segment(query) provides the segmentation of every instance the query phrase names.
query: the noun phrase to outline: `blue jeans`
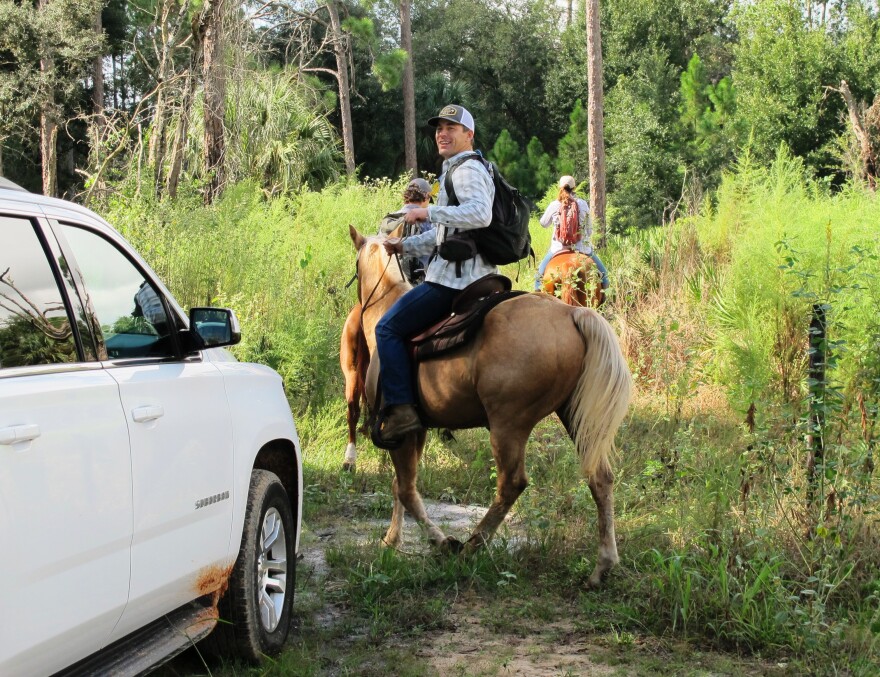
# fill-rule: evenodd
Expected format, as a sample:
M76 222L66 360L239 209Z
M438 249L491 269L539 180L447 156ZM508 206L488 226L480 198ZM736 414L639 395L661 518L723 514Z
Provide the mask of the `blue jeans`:
M535 284L535 291L539 291L541 288L543 276L547 266L552 257L556 252L552 252L548 251L544 258L539 265L536 275ZM601 276L601 282L603 289L607 289L609 285L609 280L607 270L594 249L591 255L595 265Z
M452 302L460 291L426 281L403 295L380 320L376 328L377 351L380 359L380 373L381 387L386 406L414 403L412 367L407 343L409 338L417 334L451 313Z

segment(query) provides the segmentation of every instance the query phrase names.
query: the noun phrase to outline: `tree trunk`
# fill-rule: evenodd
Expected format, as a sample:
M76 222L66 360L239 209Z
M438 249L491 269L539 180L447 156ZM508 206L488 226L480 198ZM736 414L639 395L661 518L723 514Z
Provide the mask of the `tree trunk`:
M843 97L847 107L851 124L860 147L860 155L863 174L871 189L875 189L880 168L872 147L870 136L866 129L856 103L846 81L841 80L839 91Z
M568 0L567 7L566 22L566 26L570 26L572 22L573 18L573 0Z
M4 140L0 139L0 177L4 176L3 159L3 141Z
M219 194L224 183L223 168L225 144L224 133L225 90L223 23L225 7L224 0L207 0L204 28L203 53L204 110L204 166L209 179L205 196L206 203L211 203Z
M182 169L182 160L187 142L192 104L194 98L196 82L195 73L195 62L186 78L179 119L172 146L169 170L166 187L168 195L172 198L176 197L180 174Z
M50 90L45 92L45 98L42 104L40 114L40 140L42 171L42 179L43 195L55 197L57 193L57 126L55 116L55 106L54 91ZM41 47L42 55L40 61L40 69L45 80L51 82L54 69L54 60L50 46L44 43ZM49 0L38 0L38 11L42 11L49 5Z
M158 89L151 128L147 157L147 162L155 171L157 188L161 183L162 165L164 161L164 151L165 145L167 109L167 87L161 74L161 65L158 84Z
M169 89L169 81L173 66L173 43L177 33L169 24L169 20L174 4L173 0L166 0L158 13L158 22L161 27L162 43L156 73L156 83L158 88L148 150L148 165L154 170L154 192L156 196L160 196L164 182L164 167L167 142L166 141L169 112L169 99L172 95Z
M807 477L808 481L806 498L807 508L811 511L816 507L822 487L822 477L824 473L824 439L826 424L825 410L827 381L826 380L826 368L828 356L827 318L826 305L818 303L813 305L809 333L809 364L808 368L809 386L810 432L808 436L808 443L810 450L807 465Z
M604 131L603 112L602 60L599 0L587 0L586 20L588 69L588 135L590 179L590 204L594 230L597 234L595 245L598 249L604 248L606 232L605 214L606 208Z
M349 177L355 177L355 166L354 147L352 127L347 54L347 39L342 30L336 5L335 0L331 0L327 5L330 16L336 62L336 74L339 92L340 110L346 172Z
M116 55L111 55L112 71L112 80L113 102L114 109L118 109L120 107L119 94L119 85L117 75L117 65L116 67L117 60Z
M43 108L40 119L41 139L42 177L43 195L51 197L57 197L57 125L54 120L50 105Z
M93 83L92 96L92 105L93 115L89 125L90 145L90 164L94 170L101 166L101 155L104 151L103 145L106 120L104 113L104 93L103 53L96 55L92 63L92 79ZM93 25L94 34L100 39L103 31L102 23L102 1L96 9ZM103 180L99 177L97 181L100 185L96 188L103 189Z
M92 66L93 88L92 96L93 110L96 119L96 123L102 126L104 121L104 85L103 62L103 54L99 54L95 58ZM102 26L101 9L102 3L97 9L94 24L94 30L96 35L100 37L103 31Z
M411 177L417 176L416 134L415 107L413 54L412 47L411 10L410 0L401 0L400 6L401 22L401 41L402 47L407 53L407 60L404 67L402 89L404 104L404 126L405 160L407 173Z

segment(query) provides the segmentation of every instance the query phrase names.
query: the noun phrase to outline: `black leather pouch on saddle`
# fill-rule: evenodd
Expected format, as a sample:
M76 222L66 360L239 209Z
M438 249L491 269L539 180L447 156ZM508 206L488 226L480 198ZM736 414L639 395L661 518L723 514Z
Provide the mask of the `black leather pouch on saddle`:
M475 242L470 236L462 234L455 233L447 235L446 239L439 246L437 252L440 257L447 261L459 263L474 258L478 250Z
M489 311L502 302L518 295L527 293L523 291L511 291L512 283L509 278L497 274L487 276L476 281L461 291L454 301L450 315L410 340L415 360L418 361L442 355L469 343L476 335Z

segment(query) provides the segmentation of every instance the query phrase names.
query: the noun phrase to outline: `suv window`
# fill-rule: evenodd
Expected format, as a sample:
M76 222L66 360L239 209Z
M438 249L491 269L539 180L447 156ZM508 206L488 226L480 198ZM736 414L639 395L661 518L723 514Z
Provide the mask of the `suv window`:
M99 322L109 359L139 358L144 357L156 358L175 357L175 351L171 338L172 324L161 296L124 253L103 237L89 230L68 224L61 224L62 232L70 247L81 271L91 305Z
M48 260L32 223L28 219L0 216L0 369L25 366L75 362L79 360L74 336L63 298Z

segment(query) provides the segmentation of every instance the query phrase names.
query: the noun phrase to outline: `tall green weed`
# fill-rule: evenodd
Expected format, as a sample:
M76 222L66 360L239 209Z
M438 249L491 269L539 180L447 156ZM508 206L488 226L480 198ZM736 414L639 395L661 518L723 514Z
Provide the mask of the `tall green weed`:
M871 336L880 297L880 266L878 262L877 233L880 228L880 200L875 194L854 186L836 194L806 174L802 161L781 150L772 166L760 169L743 160L738 172L725 177L719 190L717 206L694 220L701 248L727 268L725 284L715 289L710 317L716 379L728 385L732 403L744 412L753 401L775 395L791 398L803 391L803 383L793 383L805 355L812 304L828 304L833 320L834 337L840 349L835 373L829 376L849 385L860 369L859 358Z
M157 271L183 306L216 305L234 308L241 322L243 341L232 350L240 359L268 364L281 373L290 399L297 412L337 394L333 389L338 380L338 346L343 321L356 298L356 289L344 286L354 271L354 251L349 236L349 223L370 234L385 213L399 207L401 186L386 182L368 185L338 184L318 192L305 190L298 194L267 199L258 186L247 182L229 187L214 206L204 207L195 191L173 202L118 193L103 206L104 215L127 237Z

